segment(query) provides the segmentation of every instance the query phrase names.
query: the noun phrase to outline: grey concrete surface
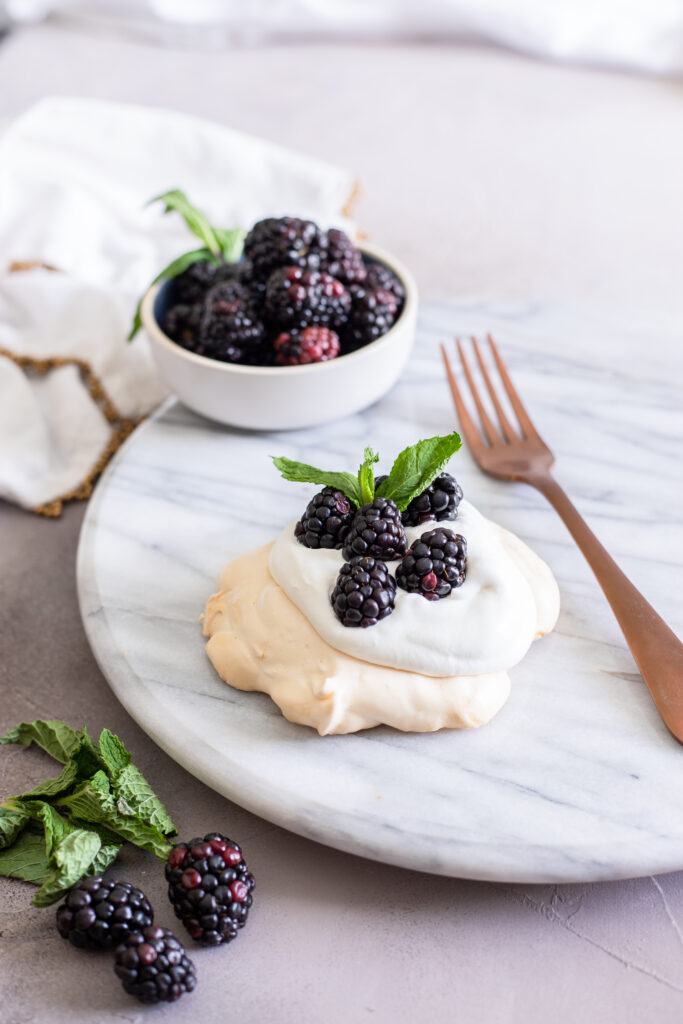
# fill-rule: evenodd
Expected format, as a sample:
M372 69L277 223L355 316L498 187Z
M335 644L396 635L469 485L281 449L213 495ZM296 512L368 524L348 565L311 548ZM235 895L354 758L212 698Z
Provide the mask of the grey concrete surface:
M548 66L494 51L414 47L301 47L200 54L146 48L133 42L91 37L48 26L27 30L0 43L0 118L6 119L48 92L75 93L179 107L282 141L356 169L365 187L357 216L377 241L398 252L415 268L425 294L525 296L599 301L667 319L682 314L683 93L678 83ZM91 657L78 616L73 563L83 507L69 507L60 521L45 521L0 505L0 730L31 717L60 717L96 732L105 725L121 734L187 837L205 829L222 828L242 843L259 883L250 924L230 948L196 952L200 983L193 997L153 1012L156 1019L253 1024L422 1023L512 1024L571 1021L674 1024L683 1014L683 874L591 886L510 886L441 879L367 862L295 837L237 808L195 781L153 745L116 702ZM58 938L51 911L31 909L29 887L0 878L0 1021L4 1024L140 1021L150 1013L122 993L107 957L80 953ZM147 890L162 925L174 926L160 867L151 857L127 851L116 871ZM0 795L9 795L46 776L52 765L40 752L0 749Z

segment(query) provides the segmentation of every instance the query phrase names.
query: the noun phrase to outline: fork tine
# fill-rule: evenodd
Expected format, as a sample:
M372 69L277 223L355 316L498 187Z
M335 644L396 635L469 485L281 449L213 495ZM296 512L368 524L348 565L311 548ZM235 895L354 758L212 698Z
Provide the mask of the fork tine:
M515 412L523 431L525 437L532 437L540 438L512 382L494 341L490 333L487 337L499 372L512 406Z
M460 339L456 339L456 343L461 362L466 376L467 381L481 421L484 433L490 445L503 442L500 436L481 401L478 390L471 373Z
M441 343L441 351L460 426L470 448L475 455L486 447L483 442L479 430L471 418L464 403L453 372L445 346Z
M503 433L508 442L519 438L517 434L511 425L500 402L483 359L476 337L472 336L472 342L480 370L486 384L491 399L493 404Z

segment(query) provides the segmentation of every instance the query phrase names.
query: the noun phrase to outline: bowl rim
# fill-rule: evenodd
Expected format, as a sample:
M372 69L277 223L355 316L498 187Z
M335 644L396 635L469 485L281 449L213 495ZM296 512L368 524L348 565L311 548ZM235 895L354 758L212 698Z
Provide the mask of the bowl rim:
M170 351L173 355L182 357L192 363L212 368L216 371L238 376L289 377L298 374L331 372L342 361L347 367L352 360L358 362L385 347L389 348L396 335L397 329L412 314L417 311L417 286L413 276L404 263L377 245L361 242L356 245L363 253L384 264L395 273L405 288L404 306L397 320L385 334L354 352L327 361L291 366L250 366L223 362L188 350L171 339L161 328L154 313L154 304L159 291L166 282L162 280L154 283L147 289L141 301L141 318L143 326L153 341Z

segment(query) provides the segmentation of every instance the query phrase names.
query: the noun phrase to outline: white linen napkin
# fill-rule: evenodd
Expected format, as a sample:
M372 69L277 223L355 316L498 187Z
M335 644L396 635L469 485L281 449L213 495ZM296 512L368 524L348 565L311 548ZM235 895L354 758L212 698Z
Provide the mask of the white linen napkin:
M125 341L137 299L157 273L177 255L197 245L179 217L144 205L151 196L179 186L218 226L247 228L262 216L292 214L352 230L342 211L353 190L353 177L349 172L224 127L170 111L90 100L51 98L41 102L16 121L0 141L0 249L4 266L0 268L0 348L39 359L65 356L85 359L101 381L122 417L135 419L149 412L165 397L143 333L131 345ZM39 377L26 373L9 358L0 356L0 497L31 509L41 506L78 487L103 450L111 429L74 366L64 366ZM62 273L39 269L8 273L12 261L36 260L58 268Z

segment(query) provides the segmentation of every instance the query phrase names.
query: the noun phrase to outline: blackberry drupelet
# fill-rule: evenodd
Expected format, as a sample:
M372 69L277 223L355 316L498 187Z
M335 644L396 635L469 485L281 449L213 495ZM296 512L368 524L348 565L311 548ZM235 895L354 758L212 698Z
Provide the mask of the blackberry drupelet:
M429 600L437 600L448 596L451 591L464 583L466 574L467 548L465 538L449 529L440 527L422 534L419 541L415 541L401 562L396 572L397 585L410 593L420 594Z
M462 489L453 476L447 473L442 473L419 495L411 501L402 514L402 520L405 526L417 526L431 520L441 521L454 520L457 516L458 507L463 495Z
M355 514L349 531L343 544L343 556L347 561L356 556L367 555L389 561L403 556L407 548L407 541L399 509L392 500L377 496L373 502L362 507Z
M59 934L77 947L98 950L111 948L126 939L129 934L151 925L153 921L153 909L143 892L126 882L105 880L101 877L89 877L82 880L70 890L64 902L57 910L56 921Z
M337 357L340 351L340 343L338 335L328 327L320 326L312 326L300 330L292 330L279 334L274 343L275 361L281 365L300 365L331 360Z
M199 342L204 354L223 361L232 362L240 362L249 353L260 347L264 343L265 331L263 323L253 307L251 295L242 283L236 281L218 283L211 289L206 298L200 328Z
M328 326L334 328L345 322L351 305L351 296L342 283L326 273L299 269L296 265L276 269L268 280L265 301L266 314L273 325L283 331L292 328L304 328L310 326Z
M340 549L353 521L354 513L351 502L343 492L328 486L313 497L295 528L295 535L300 544L313 549Z
M367 270L360 251L343 231L336 229L330 229L327 234L327 245L321 268L346 285L363 282L367 276Z
M192 938L205 945L217 945L235 938L238 930L244 926L253 899L251 893L255 884L253 875L249 872L239 847L233 841L218 833L210 833L202 839L196 838L187 843L175 846L169 855L165 870L166 878L169 883L168 894L176 915L183 923Z
M256 223L246 236L244 244L244 255L250 263L252 274L255 280L265 281L275 269L286 266L294 266L304 269L318 269L321 265L322 257L326 247L326 237L324 232L312 221L291 217L267 218Z
M358 556L343 564L337 578L336 584L331 596L331 601L335 614L344 626L365 628L374 625L391 614L395 604L396 584L384 562L372 557Z
M193 991L196 985L195 967L179 940L168 929L152 926L130 934L125 941L116 948L114 971L121 980L125 991L144 1003L174 1002L185 993Z
M364 284L350 286L351 307L345 332L345 340L352 350L368 344L382 336L390 329L397 317L399 305L395 296L389 291L382 289L373 290Z
M405 299L405 290L402 283L394 273L382 263L373 262L368 265L367 270L366 287L370 290L382 290L390 292L396 299L399 307L399 311Z

